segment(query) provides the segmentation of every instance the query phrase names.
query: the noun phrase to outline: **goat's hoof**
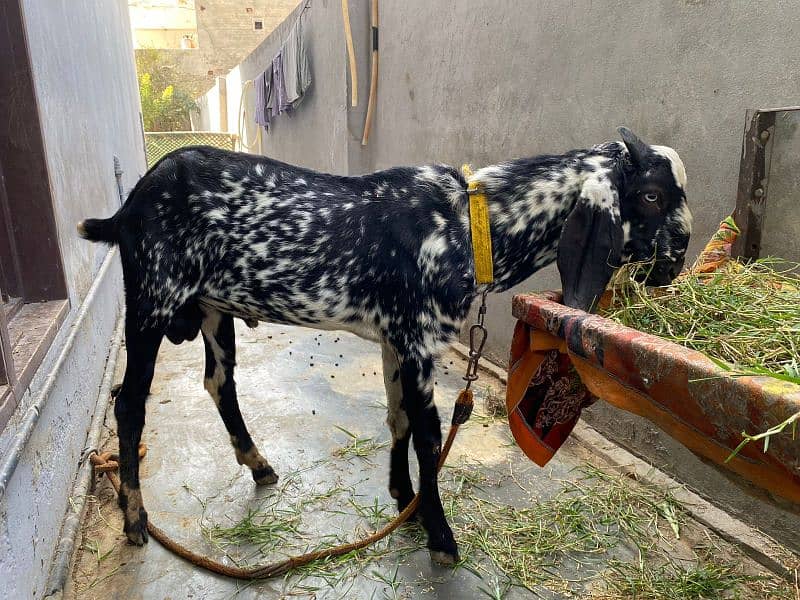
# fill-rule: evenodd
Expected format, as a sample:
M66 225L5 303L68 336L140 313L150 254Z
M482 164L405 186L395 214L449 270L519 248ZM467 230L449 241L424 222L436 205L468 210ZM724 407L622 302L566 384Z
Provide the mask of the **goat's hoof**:
M148 536L147 527L148 517L144 508L140 508L137 520L130 523L126 522L124 526L124 532L131 543L138 546L142 546L148 542Z
M252 477L257 485L269 485L277 483L279 477L271 466L267 465L266 467L252 470Z
M432 561L440 565L447 566L454 566L459 560L459 556L457 544L448 528L448 532L441 531L442 535L435 535L427 541Z
M437 564L442 566L451 567L455 565L459 560L459 556L457 551L451 553L451 552L440 550L434 550L430 549L430 554L432 561Z

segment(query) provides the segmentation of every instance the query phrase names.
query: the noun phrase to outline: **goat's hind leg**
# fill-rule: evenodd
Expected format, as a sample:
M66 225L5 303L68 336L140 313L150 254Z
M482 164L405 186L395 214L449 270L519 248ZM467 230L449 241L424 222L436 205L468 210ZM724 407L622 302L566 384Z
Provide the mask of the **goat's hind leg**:
M129 306L126 327L127 364L123 382L116 395L114 410L116 419L119 442L120 486L118 501L124 513L124 531L131 542L137 545L142 545L148 541L147 526L147 514L143 505L139 479L139 464L138 449L145 420L145 403L153 377L156 358L162 337L162 332L150 329L142 330L131 316L136 311Z
M400 374L403 396L403 405L408 416L413 442L419 465L419 486L420 502L418 510L428 534L428 546L432 558L435 562L446 565L452 565L459 561L457 546L451 529L446 519L440 497L438 485L438 463L441 450L442 439L440 423L436 407L433 402L434 364L432 357L425 356L417 358L406 359L401 362Z
M411 433L408 417L403 406L403 397L402 384L400 380L400 364L395 349L385 340L381 345L383 364L383 372L387 401L387 421L392 437L392 444L390 458L389 490L391 495L397 502L399 512L403 511L414 498L413 486L410 478L408 456ZM412 520L417 515L412 515Z
M234 379L235 353L235 337L233 317L215 310L203 308L204 316L201 327L205 348L205 372L204 385L214 401L230 437L238 463L245 465L251 469L253 479L258 484L272 484L277 483L278 477L266 459L261 455L253 442L244 422L238 404Z

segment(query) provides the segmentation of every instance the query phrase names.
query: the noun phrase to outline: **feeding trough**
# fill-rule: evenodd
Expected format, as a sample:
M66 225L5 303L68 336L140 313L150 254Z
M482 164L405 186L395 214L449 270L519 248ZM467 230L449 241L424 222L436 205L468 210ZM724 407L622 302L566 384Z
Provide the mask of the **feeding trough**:
M516 295L511 310L518 321L512 342L506 400L511 430L521 449L539 465L545 465L570 434L583 408L598 399L647 419L702 458L718 466L736 481L753 485L795 512L800 512L800 441L788 431L770 437L766 449L763 443L748 443L735 453L743 438L742 432L753 434L765 432L800 412L800 385L765 376L733 376L704 354L606 318L564 306L559 292ZM721 240L726 254L747 260L758 258L760 254L787 251L796 261L796 239L787 228L796 199L796 133L800 120L800 106L747 111L734 219L742 232L737 239L724 236L712 240L706 250Z
M800 505L800 443L789 434L773 436L765 453L763 444L749 443L730 459L742 439L742 432L762 432L800 411L800 386L768 377L732 377L703 354L649 334L619 324L606 318L562 305L559 292L514 296L512 311L517 321L511 348L506 402L511 430L521 449L540 466L546 464L573 429L582 408L598 398L615 406L648 419L692 451L776 497L788 500L795 511Z

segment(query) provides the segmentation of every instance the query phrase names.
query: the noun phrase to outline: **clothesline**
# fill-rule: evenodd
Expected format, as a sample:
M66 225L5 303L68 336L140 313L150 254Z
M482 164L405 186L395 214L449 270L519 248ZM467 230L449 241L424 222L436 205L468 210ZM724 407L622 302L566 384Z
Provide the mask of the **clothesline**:
M311 0L308 0L304 5L294 22L292 26L289 31L288 37L296 27L304 13L310 8L311 4ZM284 43L286 41L284 38Z
M303 7L285 39L268 67L253 80L255 91L255 122L268 131L273 118L285 112L291 112L297 107L311 84L311 75L308 57L302 29L303 17L310 4L309 0Z

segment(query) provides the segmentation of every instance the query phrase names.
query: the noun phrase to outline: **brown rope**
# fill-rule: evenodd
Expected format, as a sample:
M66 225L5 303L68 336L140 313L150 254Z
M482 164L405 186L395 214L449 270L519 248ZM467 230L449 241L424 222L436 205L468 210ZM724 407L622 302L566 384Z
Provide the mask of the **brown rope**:
M249 567L229 566L192 551L175 541L166 532L155 526L148 518L147 529L149 534L170 551L195 565L215 573L239 579L264 579L283 574L290 570L318 560L341 556L366 547L386 537L403 524L416 509L419 503L419 493L393 521L364 539L351 543L312 552L267 564ZM468 388L460 392L455 404L450 428L444 445L441 450L438 465L438 471L442 468L448 455L460 426L468 420L473 406L473 394ZM99 453L93 452L88 456L96 472L105 474L116 492L119 494L120 482L115 472L118 468L118 456L109 452ZM139 448L140 459L146 454L146 446L142 443Z

